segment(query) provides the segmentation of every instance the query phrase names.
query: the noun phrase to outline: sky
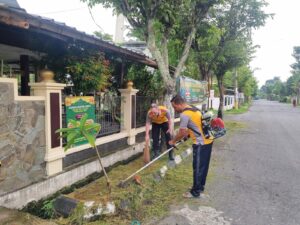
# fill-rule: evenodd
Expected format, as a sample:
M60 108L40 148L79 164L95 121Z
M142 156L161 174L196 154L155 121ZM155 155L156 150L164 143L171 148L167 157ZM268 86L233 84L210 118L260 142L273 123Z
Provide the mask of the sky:
M299 11L300 5L300 0L266 0L270 4L264 11L275 14L273 19L269 19L264 27L257 30L253 31L253 43L260 46L257 50L251 64L255 76L259 82L259 86L262 86L266 80L271 79L275 76L279 76L283 82L291 75L291 70L290 66L294 61L292 54L294 46L300 45L300 31L299 27L300 15ZM93 20L86 5L78 0L18 0L21 7L27 10L27 12L55 19L57 21L66 23L66 25L74 27L79 30L91 34L95 31L100 29ZM107 9L97 6L91 12L96 22L104 32L114 35L116 18L113 14L112 10Z
M254 73L259 82L260 86L264 84L266 80L271 79L275 76L279 76L283 82L291 75L291 69L290 65L296 62L292 56L294 46L300 45L300 31L299 26L300 16L299 12L300 4L300 0L268 0L269 5L266 10L266 12L275 14L273 20L269 19L264 27L254 31L252 36L254 44L260 45L260 46L255 55L256 56L251 63L252 68L256 69Z
M95 31L99 31L101 29L95 24L98 24L104 32L113 35L115 31L116 16L114 16L111 9L105 9L100 6L97 6L91 9L91 12L95 20L95 23L90 14L86 3L83 3L79 0L17 0L21 8L24 8L28 13L35 14L46 17L51 18L59 22L63 22L69 26L74 27L78 30L91 34Z

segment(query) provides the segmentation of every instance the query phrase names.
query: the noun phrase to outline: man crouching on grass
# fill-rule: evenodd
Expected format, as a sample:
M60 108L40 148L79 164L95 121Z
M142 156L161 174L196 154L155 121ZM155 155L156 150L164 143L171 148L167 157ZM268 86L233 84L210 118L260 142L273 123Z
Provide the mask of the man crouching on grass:
M200 193L204 191L204 189L208 172L210 159L212 148L213 140L207 138L203 135L202 122L202 116L201 112L188 105L185 101L180 95L176 95L171 101L173 107L176 112L180 113L180 128L178 133L173 140L169 141L170 145L174 146L176 142L180 140L188 135L192 138L193 142L193 186L190 191L183 194L183 197L187 198L200 197Z

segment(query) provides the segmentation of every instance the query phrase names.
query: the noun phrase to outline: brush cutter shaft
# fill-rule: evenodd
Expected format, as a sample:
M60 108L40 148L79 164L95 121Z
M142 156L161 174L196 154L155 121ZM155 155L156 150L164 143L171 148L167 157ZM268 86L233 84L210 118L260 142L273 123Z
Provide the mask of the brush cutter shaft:
M141 168L134 173L124 180L123 179L122 183L128 182L127 181L140 172L151 165L152 164L166 154L170 151L174 149L174 147L175 149L177 145L181 144L181 141L177 143L176 142L175 146L168 149L156 158L151 161Z

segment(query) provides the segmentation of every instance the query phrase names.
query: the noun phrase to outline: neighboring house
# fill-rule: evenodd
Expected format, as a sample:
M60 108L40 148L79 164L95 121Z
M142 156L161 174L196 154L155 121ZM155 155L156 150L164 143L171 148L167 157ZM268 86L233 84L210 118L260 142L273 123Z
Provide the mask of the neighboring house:
M142 41L130 41L122 43L122 46L125 48L138 53L141 54L145 55L150 58L152 58L152 54L151 53L147 47L147 46L146 42Z

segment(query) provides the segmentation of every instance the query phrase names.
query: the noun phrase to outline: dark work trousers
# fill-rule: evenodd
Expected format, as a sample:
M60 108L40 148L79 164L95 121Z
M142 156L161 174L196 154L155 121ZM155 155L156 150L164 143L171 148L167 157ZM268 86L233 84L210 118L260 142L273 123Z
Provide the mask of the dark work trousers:
M200 191L204 191L204 187L206 182L206 178L208 173L210 160L211 156L212 148L212 142L211 144L201 145L193 145L193 186L191 190L191 194L196 197L200 196Z
M166 142L167 148L168 149L172 147L169 144L170 139L171 141L171 137L170 133L166 133L169 128L168 123L169 122L167 122L160 124L152 123L152 130L153 148L153 152L154 158L158 156L160 153L160 146L159 142L160 138L160 133L162 129L163 133L164 131L165 137ZM172 149L169 153L169 159L172 160L173 160L173 151Z

